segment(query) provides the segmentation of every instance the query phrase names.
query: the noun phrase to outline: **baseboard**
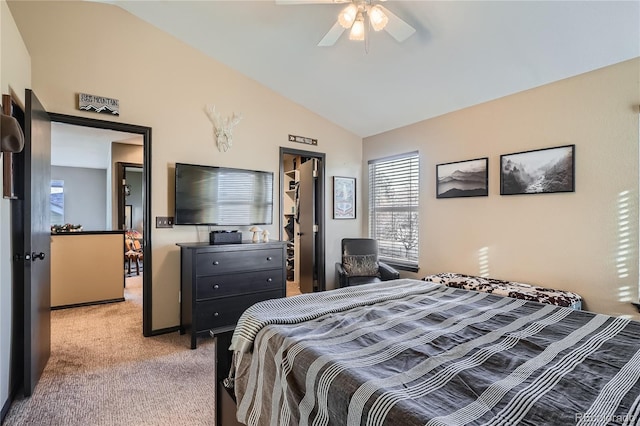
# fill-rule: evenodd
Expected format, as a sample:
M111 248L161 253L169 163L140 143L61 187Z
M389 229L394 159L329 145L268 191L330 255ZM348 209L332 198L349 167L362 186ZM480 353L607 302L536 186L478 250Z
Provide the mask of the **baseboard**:
M4 424L5 417L6 417L13 401L13 397L10 395L4 403L0 412L0 424Z
M59 306L51 307L51 310L57 310L70 308L88 306L104 304L121 302L125 302L125 298L118 298L116 299L112 299L92 302L88 302L76 304L63 305Z

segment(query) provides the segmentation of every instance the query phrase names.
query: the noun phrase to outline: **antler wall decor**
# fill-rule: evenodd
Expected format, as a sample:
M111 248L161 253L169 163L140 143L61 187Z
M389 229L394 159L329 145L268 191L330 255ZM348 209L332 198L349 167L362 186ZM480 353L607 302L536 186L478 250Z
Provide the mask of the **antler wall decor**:
M234 113L229 117L222 118L220 114L216 111L215 106L205 106L205 112L212 123L214 127L214 135L218 148L221 152L225 152L231 148L233 135L232 132L233 128L240 122L243 117L242 114L238 114Z

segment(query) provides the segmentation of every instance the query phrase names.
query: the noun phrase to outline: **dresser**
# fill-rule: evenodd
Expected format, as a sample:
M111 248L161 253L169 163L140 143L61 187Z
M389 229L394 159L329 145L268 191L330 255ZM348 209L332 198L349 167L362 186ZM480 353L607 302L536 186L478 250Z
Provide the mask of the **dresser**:
M181 253L180 333L191 333L191 348L196 349L196 337L200 334L216 334L233 330L241 314L250 306L261 301L286 296L285 255L286 243L278 241L266 243L254 243L247 241L240 244L212 245L205 243L178 243Z

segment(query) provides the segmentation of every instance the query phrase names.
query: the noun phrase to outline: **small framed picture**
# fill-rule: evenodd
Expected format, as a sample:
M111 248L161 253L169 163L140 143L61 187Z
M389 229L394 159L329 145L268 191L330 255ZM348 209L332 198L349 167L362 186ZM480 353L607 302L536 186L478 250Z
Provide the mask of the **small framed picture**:
M436 198L452 198L465 197L488 196L488 157L475 159L441 164L436 165Z
M500 160L500 195L552 193L575 191L575 184L574 180L575 168L574 156L575 152L575 145L562 146L501 155Z
M345 177L333 176L333 219L356 219L356 179L351 177Z

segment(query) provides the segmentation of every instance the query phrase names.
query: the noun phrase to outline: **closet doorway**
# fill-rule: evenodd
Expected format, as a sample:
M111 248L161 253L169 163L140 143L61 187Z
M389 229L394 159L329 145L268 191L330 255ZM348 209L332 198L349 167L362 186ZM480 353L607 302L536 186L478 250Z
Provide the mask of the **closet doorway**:
M301 293L324 291L326 287L325 276L325 186L324 182L325 170L325 154L280 147L280 213L279 239L287 242L287 288L298 288Z

